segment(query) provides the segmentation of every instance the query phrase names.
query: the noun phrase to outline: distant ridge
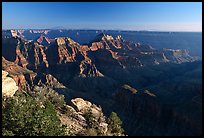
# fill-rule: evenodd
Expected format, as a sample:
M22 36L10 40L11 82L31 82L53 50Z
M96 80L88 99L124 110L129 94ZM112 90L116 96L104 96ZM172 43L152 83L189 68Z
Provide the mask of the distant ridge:
M53 27L49 29L56 30L61 29L65 30L66 28L62 26L55 26L57 27Z

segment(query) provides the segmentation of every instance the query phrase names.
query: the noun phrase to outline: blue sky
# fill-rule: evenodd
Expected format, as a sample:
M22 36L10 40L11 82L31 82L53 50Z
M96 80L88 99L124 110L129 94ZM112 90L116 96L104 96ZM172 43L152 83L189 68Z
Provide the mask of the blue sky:
M58 26L62 26L67 29L109 29L132 30L142 30L165 31L202 31L202 3L200 2L143 2L3 2L2 7L2 17L3 29L26 29L28 28L35 29L52 28Z

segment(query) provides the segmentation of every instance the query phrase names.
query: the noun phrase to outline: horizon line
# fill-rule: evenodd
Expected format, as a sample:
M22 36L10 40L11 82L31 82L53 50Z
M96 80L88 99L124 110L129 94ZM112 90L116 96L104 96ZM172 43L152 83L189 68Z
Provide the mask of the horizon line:
M32 28L22 29L24 28L18 29L11 28L9 29L3 29L2 27L2 30L87 30L102 31L129 31L144 32L197 32L202 33L202 31L178 31L164 30L133 30L119 29L84 29L86 28L82 29L64 29L66 28L58 29L44 28L39 29L37 28Z

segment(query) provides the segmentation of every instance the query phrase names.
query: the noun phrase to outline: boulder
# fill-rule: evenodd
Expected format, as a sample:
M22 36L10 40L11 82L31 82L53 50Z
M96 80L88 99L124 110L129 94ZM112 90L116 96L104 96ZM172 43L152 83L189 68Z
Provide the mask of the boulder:
M17 87L16 84L14 80L10 77L7 77L8 73L8 72L2 70L2 94L3 96L12 97L18 89L18 85Z
M72 105L78 113L79 112L85 113L85 111L87 111L91 106L92 105L91 102L86 101L81 98L74 98L76 99L72 99L71 102Z

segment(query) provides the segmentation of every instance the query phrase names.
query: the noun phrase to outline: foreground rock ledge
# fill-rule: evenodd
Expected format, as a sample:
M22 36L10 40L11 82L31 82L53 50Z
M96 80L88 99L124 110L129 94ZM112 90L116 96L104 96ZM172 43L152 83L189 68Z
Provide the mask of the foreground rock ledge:
M11 97L13 96L18 89L18 87L15 82L11 77L7 77L8 73L8 72L2 70L2 96Z

